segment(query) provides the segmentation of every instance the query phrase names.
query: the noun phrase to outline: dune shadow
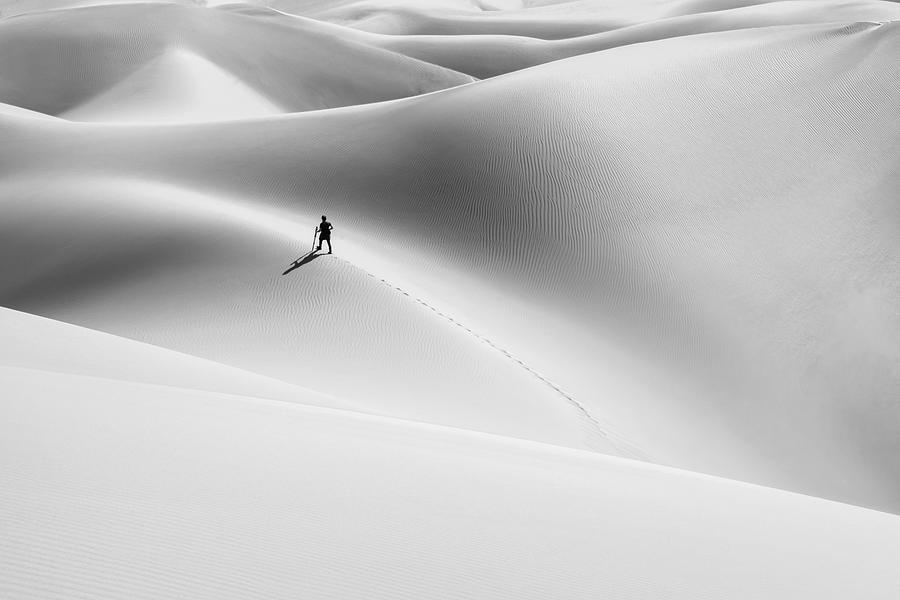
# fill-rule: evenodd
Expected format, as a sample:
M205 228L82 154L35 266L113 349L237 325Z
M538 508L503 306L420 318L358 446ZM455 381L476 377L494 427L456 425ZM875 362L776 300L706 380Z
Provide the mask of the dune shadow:
M291 265L282 275L286 275L290 273L294 270L307 264L311 262L321 255L318 251L313 250L295 260Z

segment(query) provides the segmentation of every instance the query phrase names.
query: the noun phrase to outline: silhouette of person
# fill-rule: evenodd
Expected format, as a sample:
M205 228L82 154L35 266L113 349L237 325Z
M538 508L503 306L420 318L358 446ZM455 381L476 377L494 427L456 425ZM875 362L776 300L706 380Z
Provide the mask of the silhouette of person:
M319 233L319 243L316 250L322 250L322 243L327 241L329 250L327 254L332 254L332 247L330 239L333 228L330 222L326 221L327 217L323 214L322 220L317 229Z

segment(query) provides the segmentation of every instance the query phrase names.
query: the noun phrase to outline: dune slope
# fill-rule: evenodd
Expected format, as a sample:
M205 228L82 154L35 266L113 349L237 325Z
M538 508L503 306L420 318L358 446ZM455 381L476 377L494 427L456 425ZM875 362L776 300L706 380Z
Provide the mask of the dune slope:
M0 327L4 335L4 343L0 349L0 363L6 368L29 369L38 372L61 373L89 377L231 394L336 408L361 410L348 402L303 388L180 353L115 336L7 309L0 308Z
M234 12L171 4L105 5L27 14L0 21L0 102L75 120L191 121L258 116L359 104L420 94L472 81L471 77L398 54L342 38L308 20L302 26L284 27L250 18Z
M478 37L501 36L529 41L562 41L608 33L620 43L632 43L654 30L662 37L697 33L707 27L731 29L735 23L734 13L746 12L737 21L747 18L766 25L805 22L819 22L874 18L897 13L890 1L872 0L826 1L802 0L654 0L647 1L617 0L613 1L573 0L540 2L504 1L432 0L424 4L415 0L344 0L320 2L305 0L250 0L253 4L288 14L313 18L368 32L406 37L416 36L468 38L475 42ZM621 29L630 42L613 33ZM217 0L216 4L230 5L229 1ZM645 31L637 26L650 26Z
M365 34L368 43L481 78L490 77L564 58L632 44L710 32L799 24L864 21L884 21L900 19L900 5L890 2L804 1L755 4L728 9L721 7L713 12L692 13L636 24L594 34L561 39L547 40L511 35L399 35Z
M297 228L284 211L265 212L247 205L244 198L227 199L172 186L132 179L62 178L39 189L29 178L7 186L3 237L16 252L3 256L4 304L163 346L338 396L374 412L575 446L611 447L581 410L556 389L451 318L339 256L316 256L301 267L292 266L310 247L297 248ZM22 270L20 256L31 256L28 270Z
M889 600L900 584L893 560L900 548L900 522L897 517L811 498L555 447L335 411L86 377L0 367L0 386L15 393L0 424L0 527L0 587L8 597L191 598L422 598L548 598L694 599L699 597L846 598L865 586L866 598Z

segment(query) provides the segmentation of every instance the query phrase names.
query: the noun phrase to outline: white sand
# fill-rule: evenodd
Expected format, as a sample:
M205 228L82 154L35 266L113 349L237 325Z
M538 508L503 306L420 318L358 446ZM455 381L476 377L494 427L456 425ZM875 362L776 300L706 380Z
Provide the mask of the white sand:
M49 12L33 2L0 0L0 303L0 589L1 597L678 598L896 598L899 517L866 509L900 512L900 370L900 257L895 190L900 189L900 9L888 2L329 2L290 0L217 5L55 2ZM296 267L321 213L335 223L335 252Z
M168 4L135 3L30 13L0 21L0 101L78 121L202 121L249 117L367 103L420 94L473 81L470 76L334 35L332 27L318 27L313 23L289 27L255 19L237 12Z
M5 597L190 598L641 598L848 598L865 589L866 598L890 600L900 585L895 559L900 549L900 520L895 516L583 452L343 412L95 378L1 368L0 384L15 397L6 401L0 463L3 472L0 557L0 587Z
M0 326L3 330L5 343L0 349L0 362L3 366L181 388L226 393L334 408L361 410L339 399L293 385L162 348L27 314L0 308Z

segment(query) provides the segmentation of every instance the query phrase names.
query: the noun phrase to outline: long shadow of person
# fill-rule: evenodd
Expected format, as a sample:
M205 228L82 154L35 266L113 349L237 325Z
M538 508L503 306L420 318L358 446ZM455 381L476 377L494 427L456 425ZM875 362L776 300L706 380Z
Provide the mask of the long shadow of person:
M308 253L295 260L292 264L282 275L286 275L294 270L307 264L311 262L321 255L315 250L313 250Z

